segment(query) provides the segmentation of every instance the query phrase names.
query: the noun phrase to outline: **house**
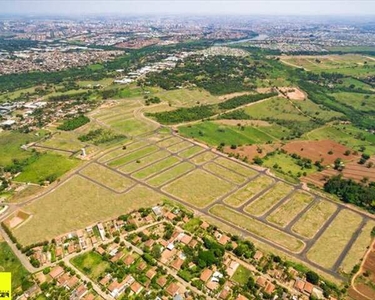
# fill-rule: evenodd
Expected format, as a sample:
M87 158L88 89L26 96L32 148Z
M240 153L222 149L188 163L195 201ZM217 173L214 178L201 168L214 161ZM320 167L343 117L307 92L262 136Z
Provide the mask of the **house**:
M153 268L149 269L146 273L146 277L150 279L151 280L157 273L155 270L155 268Z
M156 283L162 288L166 285L167 281L167 278L164 276L161 277L156 280Z
M294 288L299 291L302 292L304 291L304 287L305 283L304 281L298 278L297 277L295 284L294 283Z
M64 274L64 270L61 266L57 266L55 267L51 270L49 274L52 278L52 279L56 279L62 275Z
M72 289L78 284L79 280L76 276L71 277L67 282L66 285L67 288Z
M184 234L185 235L181 238L180 242L186 245L187 245L192 241L192 237L188 235Z
M125 265L128 266L129 266L134 263L135 259L132 255L131 256L130 254L126 256L123 260Z
M202 282L207 282L207 281L211 276L213 272L212 270L206 268L206 269L203 270L200 276L200 280L204 281Z
M230 293L230 289L226 287L221 291L220 295L219 293L219 298L222 299L226 299L228 298Z
M314 286L314 285L308 282L306 282L303 289L305 290L303 291L309 294L313 294L312 293Z
M173 297L174 296L179 293L180 288L178 284L173 282L166 288L166 292Z
M210 225L206 222L204 220L200 226L203 230L207 230L209 227Z
M218 241L221 245L225 245L230 241L230 237L229 237L226 235L221 235L221 236L218 240Z
M229 265L226 270L227 273L229 277L232 277L236 271L239 266L239 263L235 261L231 261Z
M162 210L160 206L154 206L156 207L152 207L152 210L156 216L161 216L162 214Z
M99 233L100 236L103 241L107 240L106 239L106 233L105 231L102 223L98 223L97 226Z
M257 250L254 255L254 259L258 261L263 257L263 253L261 251Z
M70 297L70 300L77 300L81 299L84 295L88 293L88 290L84 284L81 284L74 290Z
M141 284L136 281L135 281L131 284L130 288L135 295L137 295L142 291L143 287Z
M171 267L178 271L180 270L182 265L184 261L180 258L177 258L172 262Z
M239 294L235 300L247 300L249 299L244 296L240 294Z

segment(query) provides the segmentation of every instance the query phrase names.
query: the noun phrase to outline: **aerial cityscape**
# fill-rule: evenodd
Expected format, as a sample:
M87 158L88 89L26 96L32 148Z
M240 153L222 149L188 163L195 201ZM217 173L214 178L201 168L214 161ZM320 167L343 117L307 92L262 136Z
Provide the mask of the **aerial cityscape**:
M375 4L370 1L267 1L109 1L5 1L0 16L0 299L139 300L200 299L375 300Z

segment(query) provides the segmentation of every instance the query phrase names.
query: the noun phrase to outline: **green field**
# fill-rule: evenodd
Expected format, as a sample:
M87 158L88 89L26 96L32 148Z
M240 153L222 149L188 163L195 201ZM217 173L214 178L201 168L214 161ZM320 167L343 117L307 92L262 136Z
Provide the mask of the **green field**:
M104 273L106 269L110 267L110 264L106 261L105 261L101 255L93 251L91 251L77 256L71 259L71 263L81 271L89 277L94 280L96 280Z
M244 266L240 264L233 275L231 279L232 280L242 285L246 285L246 284L248 281L249 277L253 276L252 275L252 272L248 269L244 267Z
M364 111L369 111L367 112L375 111L375 94L352 93L348 92L340 92L338 93L333 93L332 96L339 102L352 107L357 110Z
M67 157L56 154L48 153L43 153L34 157L30 159L31 161L24 168L20 175L16 177L16 180L23 182L41 183L46 180L53 181L58 178L62 176L62 175L78 165L80 161L76 159L67 158Z
M275 138L267 133L267 129L259 129L255 127L248 126L244 126L243 130L238 126L221 125L217 123L213 122L206 121L197 124L179 127L179 132L184 136L202 141L212 146L217 146L223 143L226 145L242 145L264 143L275 140Z
M191 159L192 162L196 164L200 165L212 160L213 159L217 157L217 155L209 151L202 153L195 156Z
M165 169L174 165L180 161L180 159L176 157L172 156L165 159L147 167L143 169L132 174L132 177L139 179L144 179Z
M12 289L15 289L21 286L22 282L27 282L26 278L29 274L27 270L23 266L11 249L6 242L1 241L0 244L0 272L12 272Z
M170 155L167 151L163 150L157 152L132 162L126 164L119 168L120 171L127 174L138 170L139 169L143 168L155 162L156 161L166 157Z
M194 206L202 208L206 206L213 201L219 197L230 191L234 188L234 185L227 182L202 170L194 170L186 175L170 183L162 188L162 190L180 199L185 202L189 203Z
M41 138L33 134L27 134L21 133L14 131L4 131L0 133L0 166L6 166L12 163L13 159L23 160L31 156L32 152L23 150L20 147L25 144L39 140Z
M189 158L194 155L195 155L204 150L204 149L198 146L194 146L190 148L182 151L179 153L177 154L182 158Z
M173 145L167 148L167 150L173 153L176 153L185 149L192 146L193 144L187 141L183 141L183 142Z
M282 182L279 182L269 190L263 195L259 198L254 201L247 206L246 205L245 211L250 214L257 216L261 216L265 213L272 207L289 193L293 190L293 186L286 184Z
M155 152L159 149L156 145L151 145L146 147L128 154L116 159L109 162L108 165L112 167L117 167L126 164L126 163L140 159L145 156L151 153Z

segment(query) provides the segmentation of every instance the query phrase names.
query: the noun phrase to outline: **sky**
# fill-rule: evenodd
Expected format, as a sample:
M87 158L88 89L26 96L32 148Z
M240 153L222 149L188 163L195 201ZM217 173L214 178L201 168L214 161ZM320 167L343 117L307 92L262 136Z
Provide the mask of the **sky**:
M162 0L54 0L0 0L0 14L22 14L61 15L61 14L76 15L99 14L119 14L123 15L136 14L225 14L229 15L233 14L250 15L336 15L375 15L375 1L371 0L353 0L349 1L335 0L326 1L322 0L239 0L172 0L168 1Z

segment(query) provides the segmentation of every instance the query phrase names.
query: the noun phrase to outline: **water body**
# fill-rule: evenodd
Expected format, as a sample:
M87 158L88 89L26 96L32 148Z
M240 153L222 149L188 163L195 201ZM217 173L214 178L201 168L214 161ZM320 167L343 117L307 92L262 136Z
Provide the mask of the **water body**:
M234 41L227 42L221 43L215 43L215 45L231 45L235 44L244 43L250 41L259 41L266 40L268 37L268 35L264 34L260 34L255 37L246 39L242 39Z

